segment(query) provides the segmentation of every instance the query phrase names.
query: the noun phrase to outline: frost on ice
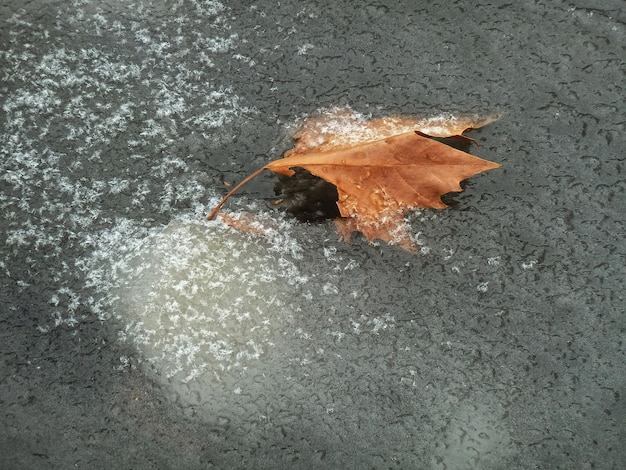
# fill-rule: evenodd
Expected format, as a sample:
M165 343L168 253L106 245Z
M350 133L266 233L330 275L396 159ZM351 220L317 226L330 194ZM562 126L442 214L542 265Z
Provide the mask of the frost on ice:
M269 244L257 238L235 232L218 223L199 221L173 221L163 231L152 234L116 265L116 285L111 294L116 312L125 325L120 334L122 340L131 342L163 378L178 383L199 379L208 382L220 380L221 374L244 369L263 356L281 336L286 324L290 323L297 306L293 302L294 284L298 283L297 268L286 258L273 252Z

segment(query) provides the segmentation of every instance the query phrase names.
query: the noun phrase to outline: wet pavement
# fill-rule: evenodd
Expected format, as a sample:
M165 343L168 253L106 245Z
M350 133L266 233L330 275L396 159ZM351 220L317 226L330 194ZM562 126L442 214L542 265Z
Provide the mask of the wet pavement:
M0 7L0 165L0 295L0 468L432 468L437 469L622 468L626 458L624 267L624 56L626 12L622 1L609 1L594 9L579 0L550 6L540 2L368 2L254 2L253 6L213 1L5 2ZM229 209L264 214L274 227L264 239L240 233L203 217L231 185L291 147L293 129L303 117L343 106L360 116L503 113L503 119L472 134L481 144L470 151L503 167L472 178L446 211L414 211L408 219L420 248L418 256L355 236L350 244L341 243L331 223L305 224L270 209L275 176L260 176L229 203Z

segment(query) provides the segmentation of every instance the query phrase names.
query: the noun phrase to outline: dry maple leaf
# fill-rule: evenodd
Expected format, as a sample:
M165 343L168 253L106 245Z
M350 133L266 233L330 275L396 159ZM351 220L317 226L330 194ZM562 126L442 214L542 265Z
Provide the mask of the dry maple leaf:
M365 120L343 110L335 110L330 117L310 119L295 136L297 143L294 149L286 152L284 157L269 163L252 174L233 189L208 216L209 220L213 218L227 199L244 184L266 169L287 176L293 176L295 167L300 167L336 186L339 197L337 203L341 217L336 219L337 229L347 241L355 230L362 232L368 240L380 239L413 251L414 244L403 218L407 210L421 208L446 208L440 196L449 192L461 191L460 181L486 170L497 168L501 165L473 156L432 139L428 136L445 137L462 136L462 132L492 122L497 117L460 119L441 117L421 120L410 118L388 118Z

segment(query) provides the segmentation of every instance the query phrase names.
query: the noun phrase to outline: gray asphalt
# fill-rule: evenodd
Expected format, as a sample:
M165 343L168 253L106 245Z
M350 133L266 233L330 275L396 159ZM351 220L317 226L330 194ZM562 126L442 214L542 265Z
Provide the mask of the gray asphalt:
M626 461L624 242L625 185L624 160L626 10L622 1L570 2L298 2L128 1L8 1L0 5L0 215L0 468L250 468L621 469ZM231 185L291 147L293 129L302 118L339 106L363 116L503 113L502 119L471 135L481 144L470 151L503 167L472 178L447 210L413 212L408 219L421 251L417 256L355 236L350 244L341 243L331 223L308 224L290 220L270 208L275 176L262 175L229 203L229 210L261 213L274 226L265 239L239 233L203 217Z

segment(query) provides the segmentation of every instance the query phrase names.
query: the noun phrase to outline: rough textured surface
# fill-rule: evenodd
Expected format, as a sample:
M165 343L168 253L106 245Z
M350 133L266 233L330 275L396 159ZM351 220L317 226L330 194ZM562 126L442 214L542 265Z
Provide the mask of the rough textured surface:
M623 468L625 454L624 241L624 69L626 14L621 0L590 9L587 2L407 2L256 2L250 7L224 1L75 1L4 2L0 9L0 215L0 343L0 466L4 468L525 468ZM318 109L337 105L378 116L396 113L428 115L444 111L502 113L506 116L479 134L480 156L503 164L503 168L474 178L451 210L413 214L409 221L422 245L420 257L356 239L350 246L338 242L332 226L276 222L282 228L273 240L248 239L221 226L202 222L203 212L225 192L223 181L235 182L291 146L286 128ZM189 274L186 284L167 284L168 274L194 260L194 252L176 251L179 227L207 234L207 246L246 248L256 262L244 262L240 278L262 280L264 270L286 298L259 295L250 330L265 343L262 354L184 382L168 372L154 355L156 342L141 345L141 335L121 335L137 318L120 290L148 284L142 273L155 269L155 300L215 289L219 272ZM259 213L275 181L268 175L242 193L238 206ZM150 333L168 347L194 337L161 322ZM235 356L248 332L233 320L205 333L233 335ZM187 359L211 372L221 366L188 352ZM217 313L208 306L197 314L209 322ZM249 291L233 305L255 305ZM157 241L162 243L160 265L152 255ZM154 302L147 310L167 318ZM227 269L236 274L234 257Z

